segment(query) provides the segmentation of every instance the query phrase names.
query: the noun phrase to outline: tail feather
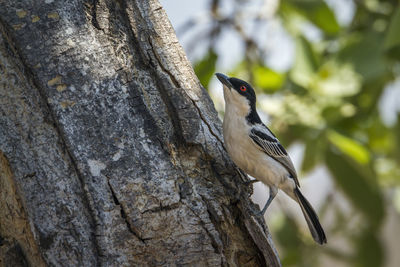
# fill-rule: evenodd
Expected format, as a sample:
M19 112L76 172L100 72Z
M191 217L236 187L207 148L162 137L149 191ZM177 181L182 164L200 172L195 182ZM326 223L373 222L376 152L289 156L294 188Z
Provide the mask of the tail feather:
M296 197L300 205L308 226L314 240L321 245L327 242L326 236L324 231L319 221L318 217L316 213L309 202L307 200L302 194L298 188L295 188L294 191Z

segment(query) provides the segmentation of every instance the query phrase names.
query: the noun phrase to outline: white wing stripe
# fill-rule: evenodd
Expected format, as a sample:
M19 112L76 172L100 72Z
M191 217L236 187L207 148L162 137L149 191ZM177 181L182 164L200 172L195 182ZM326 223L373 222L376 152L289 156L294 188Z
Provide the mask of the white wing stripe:
M265 152L265 153L279 162L287 169L291 176L295 181L296 185L299 186L299 182L298 181L296 172L292 162L286 151L275 136L271 136L269 129L265 125L264 128L260 128L261 126L255 127L250 131L249 135L256 145Z
M280 149L278 145L280 143L276 142L270 142L257 136L258 135L251 134L251 137L257 140L261 145L263 149L265 149L268 154L271 154L277 156L286 156L286 154Z

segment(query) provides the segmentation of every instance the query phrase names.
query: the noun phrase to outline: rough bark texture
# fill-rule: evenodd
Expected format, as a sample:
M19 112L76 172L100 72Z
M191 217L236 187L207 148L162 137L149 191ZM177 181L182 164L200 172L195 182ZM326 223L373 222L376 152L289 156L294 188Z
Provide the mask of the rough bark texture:
M248 197L249 193L227 155L222 143L221 126L209 97L198 81L179 43L163 9L156 0L144 1L84 1L80 0L62 1L30 1L0 0L0 242L0 265L9 266L186 266L280 266L279 260L264 222L253 215L254 208Z

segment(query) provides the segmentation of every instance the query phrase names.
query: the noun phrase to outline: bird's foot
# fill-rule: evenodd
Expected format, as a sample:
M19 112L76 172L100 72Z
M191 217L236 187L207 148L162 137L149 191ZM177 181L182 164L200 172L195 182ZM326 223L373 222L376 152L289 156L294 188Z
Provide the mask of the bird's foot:
M262 210L255 212L255 216L261 217L265 217L264 216L269 205L270 204L266 205L265 205Z
M260 217L262 217L263 218L265 214L265 212L261 211L257 211L259 212L255 212L255 216Z

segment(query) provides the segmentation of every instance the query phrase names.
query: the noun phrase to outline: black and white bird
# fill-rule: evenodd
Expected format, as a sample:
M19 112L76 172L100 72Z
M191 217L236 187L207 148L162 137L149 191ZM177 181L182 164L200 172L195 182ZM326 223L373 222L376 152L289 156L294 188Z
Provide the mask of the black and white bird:
M322 244L327 242L326 236L316 213L311 205L299 190L300 187L295 168L287 152L276 137L267 126L263 124L256 110L256 95L254 90L251 85L244 81L236 78L230 78L225 75L220 73L216 73L217 77L223 85L223 89L225 102L225 112L223 124L223 132L226 148L230 156L236 165L245 172L269 187L270 193L267 202L261 212L262 216L276 195L279 188L294 200L299 203L313 238L317 243Z

